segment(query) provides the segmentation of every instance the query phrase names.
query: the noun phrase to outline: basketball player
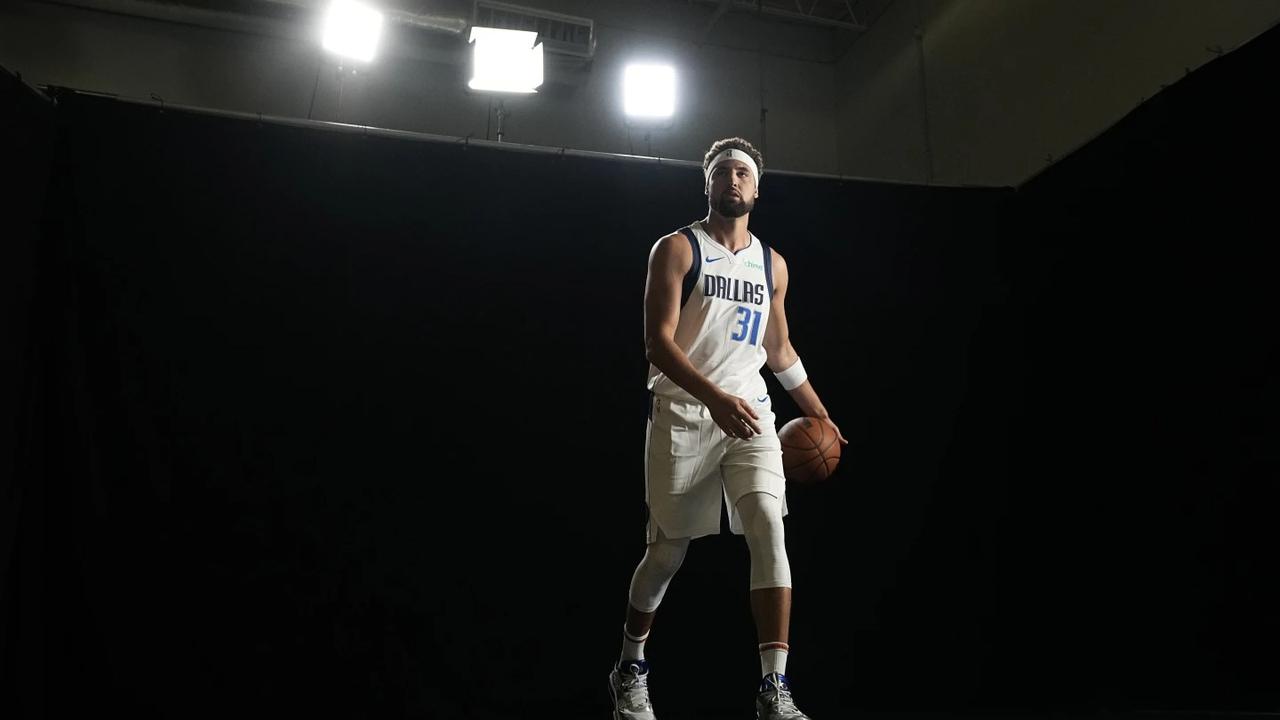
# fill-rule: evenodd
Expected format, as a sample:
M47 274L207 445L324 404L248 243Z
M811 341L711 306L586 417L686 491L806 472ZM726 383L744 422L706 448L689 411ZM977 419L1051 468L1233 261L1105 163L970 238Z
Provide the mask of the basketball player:
M644 331L651 397L646 442L647 549L631 580L621 656L609 676L616 720L653 720L644 648L655 613L693 538L719 533L722 496L729 509L731 531L744 535L750 552L750 603L757 631L762 677L756 691L757 716L762 720L808 720L793 701L786 675L791 589L789 564L784 545L783 516L787 513L781 449L762 368L766 363L805 415L830 423L841 443L846 443L810 383L789 338L784 306L789 276L783 257L748 231L749 214L757 198L764 158L746 139L730 138L715 142L703 160L708 217L657 241L650 252L645 293Z

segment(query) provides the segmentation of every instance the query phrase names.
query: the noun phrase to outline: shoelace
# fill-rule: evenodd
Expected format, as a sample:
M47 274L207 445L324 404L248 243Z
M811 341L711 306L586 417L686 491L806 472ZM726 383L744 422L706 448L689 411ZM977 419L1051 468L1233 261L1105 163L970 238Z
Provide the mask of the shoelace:
M804 716L795 705L790 691L775 685L768 701L770 704L774 705L778 714L785 716Z
M621 690L627 705L627 709L631 711L650 710L647 688L647 673L642 675L620 672L621 681Z

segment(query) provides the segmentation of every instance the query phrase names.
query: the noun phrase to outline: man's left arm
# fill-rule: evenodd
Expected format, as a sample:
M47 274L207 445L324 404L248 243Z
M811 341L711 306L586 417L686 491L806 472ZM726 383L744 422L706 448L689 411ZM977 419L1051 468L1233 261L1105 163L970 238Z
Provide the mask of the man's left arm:
M785 309L785 297L789 281L789 273L785 262L781 255L770 248L772 255L772 268L774 287L769 316L764 339L764 345L767 355L766 363L778 378L805 416L822 419L830 424L843 444L848 442L833 421L807 377L798 355L790 341Z

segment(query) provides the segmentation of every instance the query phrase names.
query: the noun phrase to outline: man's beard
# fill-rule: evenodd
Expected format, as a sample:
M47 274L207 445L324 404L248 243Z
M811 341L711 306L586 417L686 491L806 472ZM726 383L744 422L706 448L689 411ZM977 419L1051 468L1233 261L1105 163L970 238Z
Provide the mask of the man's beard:
M754 199L747 199L740 196L736 197L731 193L727 191L720 195L718 201L714 204L714 209L717 213L726 218L732 219L744 216L753 210L754 206Z

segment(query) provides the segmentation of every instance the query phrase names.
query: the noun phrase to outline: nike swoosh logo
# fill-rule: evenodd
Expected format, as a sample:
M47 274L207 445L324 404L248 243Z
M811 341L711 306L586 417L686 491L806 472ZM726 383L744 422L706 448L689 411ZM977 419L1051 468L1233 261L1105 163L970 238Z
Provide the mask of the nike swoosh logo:
M768 400L769 399L767 395L765 396L757 399L757 402L764 402Z
M705 262L710 263L725 259L722 257L717 257L715 258L707 258L706 257Z

